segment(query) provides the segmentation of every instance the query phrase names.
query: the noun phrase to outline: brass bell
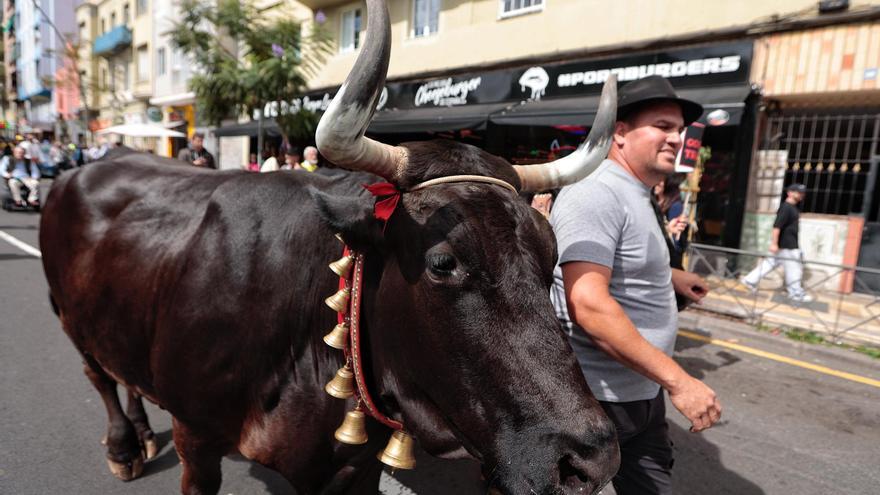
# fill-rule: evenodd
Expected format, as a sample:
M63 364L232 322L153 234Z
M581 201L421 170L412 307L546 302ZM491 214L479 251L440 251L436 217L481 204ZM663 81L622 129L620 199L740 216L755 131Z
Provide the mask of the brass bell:
M349 328L348 324L343 322L338 324L327 334L323 337L323 341L329 346L336 349L343 350L348 340L348 336Z
M351 255L347 255L332 263L328 265L331 270L341 278L348 278L354 263L354 257Z
M344 312L347 308L351 291L347 286L333 295L325 299L325 303L332 309L337 312Z
M332 396L341 399L346 399L352 397L354 394L354 376L348 365L348 363L338 370L334 378L326 384L325 391Z
M402 431L395 431L392 435L385 449L377 457L383 463L395 469L414 469L416 462L413 452L414 446L414 440L412 436Z
M366 443L368 439L365 427L365 415L359 408L348 412L342 424L335 432L334 436L339 442L351 445L360 445Z

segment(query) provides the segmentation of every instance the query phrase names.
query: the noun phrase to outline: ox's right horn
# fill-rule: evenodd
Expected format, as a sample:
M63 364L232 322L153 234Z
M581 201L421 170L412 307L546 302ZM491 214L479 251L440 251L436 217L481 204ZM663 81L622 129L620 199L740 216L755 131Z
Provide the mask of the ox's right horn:
M363 136L370 123L383 88L389 63L391 39L388 9L383 0L367 0L367 30L364 44L352 70L320 120L316 133L316 143L319 150L328 160L340 167L371 172L394 183L408 162L406 152L403 148L387 145Z
M567 156L546 164L526 165L515 165L514 167L520 178L522 191L538 192L565 186L576 182L586 177L596 170L606 157L611 146L616 118L617 94L617 82L616 75L610 75L604 84L596 117L589 135L576 151Z

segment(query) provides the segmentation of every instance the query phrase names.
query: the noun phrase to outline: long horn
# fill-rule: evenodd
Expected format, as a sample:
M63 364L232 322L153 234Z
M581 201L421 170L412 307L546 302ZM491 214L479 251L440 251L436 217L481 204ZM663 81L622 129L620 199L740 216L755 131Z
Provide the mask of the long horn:
M340 167L370 172L394 182L407 163L406 151L402 148L386 145L363 136L370 123L383 87L389 63L391 40L389 15L384 0L367 0L367 30L364 44L352 70L319 122L316 133L316 141L319 151L330 161Z
M514 168L518 174L522 185L521 190L535 192L548 190L574 183L590 175L606 158L611 146L616 118L617 86L616 75L610 75L604 84L596 117L589 135L576 151L565 157L545 164L527 165L515 165Z

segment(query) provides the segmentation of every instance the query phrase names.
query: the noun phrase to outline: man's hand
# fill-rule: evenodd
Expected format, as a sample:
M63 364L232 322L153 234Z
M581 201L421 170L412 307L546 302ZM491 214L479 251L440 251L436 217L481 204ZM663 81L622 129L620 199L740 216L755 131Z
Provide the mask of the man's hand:
M769 248L769 252L773 254L774 254L778 253L779 249L779 247L777 243L771 243Z
M702 382L684 373L682 383L668 390L670 401L692 424L690 432L699 432L712 426L721 418L722 408L713 390Z
M553 202L552 195L548 193L541 194L537 194L533 197L532 201L531 206L540 213L547 218L549 218L551 209Z
M693 273L676 269L672 269L672 283L675 292L683 296L690 301L699 304L703 297L705 297L709 291L709 287L701 277Z

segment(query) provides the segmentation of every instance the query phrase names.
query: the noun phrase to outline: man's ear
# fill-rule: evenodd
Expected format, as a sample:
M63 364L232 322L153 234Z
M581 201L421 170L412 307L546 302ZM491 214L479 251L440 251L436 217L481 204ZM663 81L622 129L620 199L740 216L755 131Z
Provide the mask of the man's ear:
M344 241L351 248L358 251L366 251L368 247L380 248L384 245L383 222L374 217L373 210L372 197L362 196L355 197L343 196L333 196L320 191L311 186L308 191L314 200L321 218L335 231L341 233Z
M614 132L613 136L614 144L618 146L623 146L625 139L625 135L629 130L629 125L622 121L617 121L615 124Z

